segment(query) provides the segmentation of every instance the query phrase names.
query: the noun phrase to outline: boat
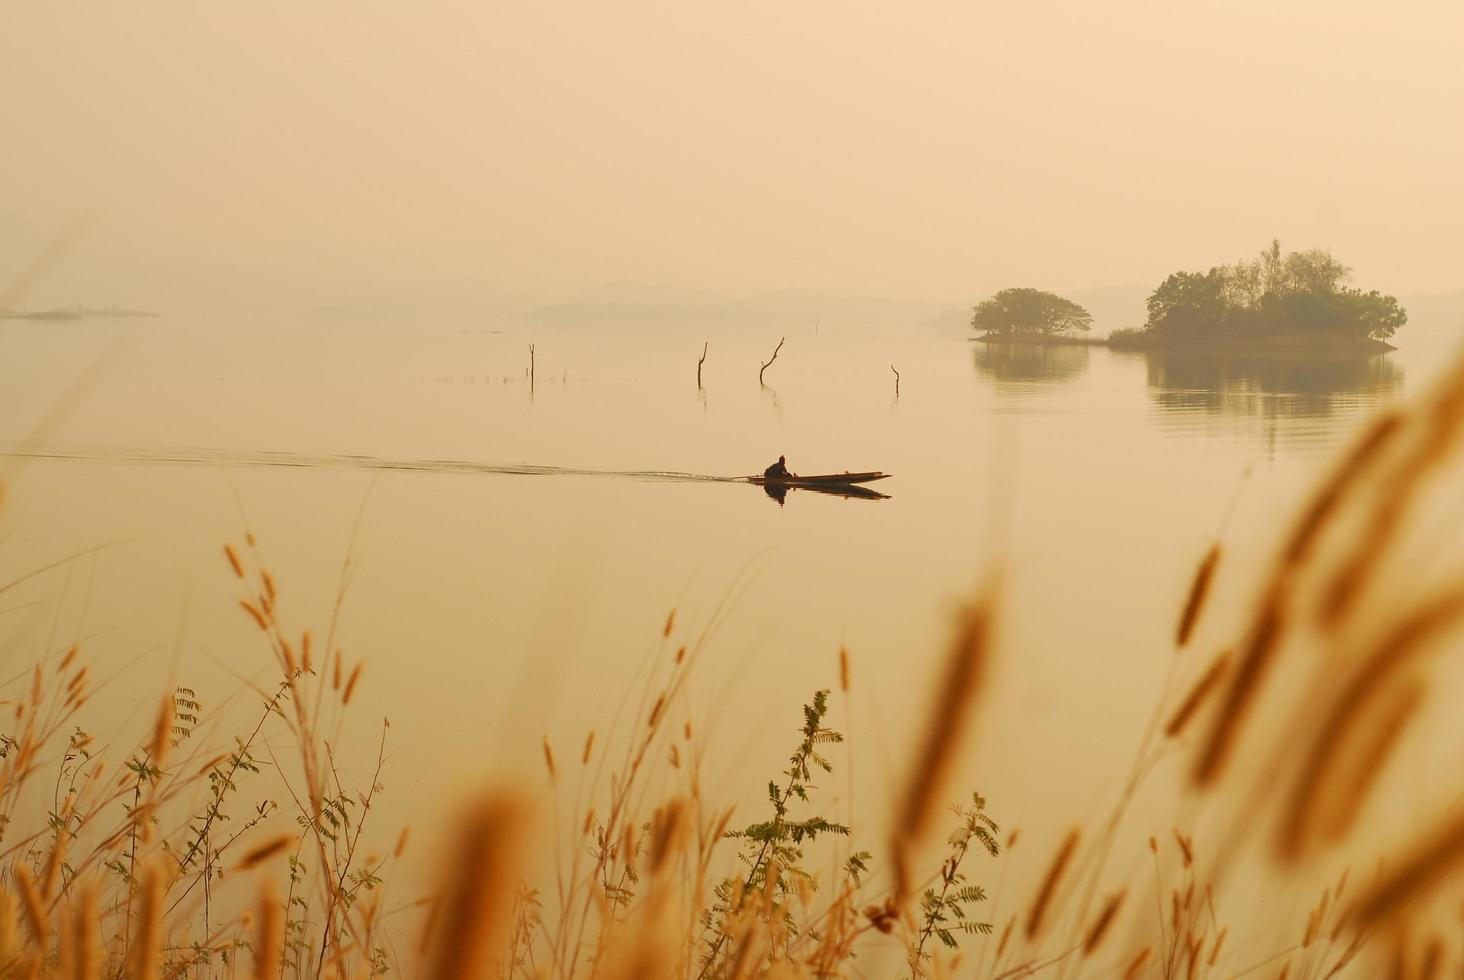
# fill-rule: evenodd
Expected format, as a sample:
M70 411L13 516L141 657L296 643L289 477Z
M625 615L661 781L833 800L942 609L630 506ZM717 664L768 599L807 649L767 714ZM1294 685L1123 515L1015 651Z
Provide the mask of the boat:
M890 474L877 471L834 474L804 475L792 474L787 476L769 477L762 475L746 477L747 482L764 486L782 486L796 488L808 488L847 487L888 478Z

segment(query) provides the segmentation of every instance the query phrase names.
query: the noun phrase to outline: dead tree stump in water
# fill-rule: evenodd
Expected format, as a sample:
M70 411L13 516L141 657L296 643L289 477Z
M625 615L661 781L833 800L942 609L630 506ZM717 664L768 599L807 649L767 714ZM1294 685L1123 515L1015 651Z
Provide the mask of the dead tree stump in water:
M898 399L900 392L900 374L891 363L890 367L895 376L895 395Z
M781 338L769 361L763 364L759 373L759 381L760 385L764 385L763 378L764 373L769 366L774 362L786 338Z
M709 341L704 341L704 349L697 366L697 385L699 390L702 389L702 367L707 355L707 350L709 345Z

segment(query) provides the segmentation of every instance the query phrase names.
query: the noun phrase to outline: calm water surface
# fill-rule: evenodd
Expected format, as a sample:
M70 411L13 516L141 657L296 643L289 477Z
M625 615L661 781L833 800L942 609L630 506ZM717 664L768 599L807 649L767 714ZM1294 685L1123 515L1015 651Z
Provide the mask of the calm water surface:
M1422 387L1449 350L1447 335L1417 328L1394 355L1315 363L1114 353L1098 348L986 348L955 332L908 326L525 324L175 319L0 326L0 448L31 453L2 460L8 494L0 520L0 582L104 544L0 597L0 632L14 675L78 637L109 680L92 731L121 738L148 725L159 686L169 680L196 689L220 738L258 709L248 685L271 683L269 655L242 613L220 548L251 530L281 586L283 621L323 636L347 556L351 582L335 636L367 669L342 740L347 777L367 782L379 718L391 719L383 822L426 823L489 771L540 781L539 738L546 733L572 758L588 728L607 732L657 656L668 611L678 610L671 645L693 639L726 603L689 688L690 717L712 737L706 764L723 799L756 799L789 750L800 704L815 688L835 685L840 644L853 655L853 694L833 722L851 732L852 782L831 781L832 810L878 826L957 606L988 570L1001 569L1005 615L996 689L963 783L983 789L1004 823L1037 823L1105 800L1163 682L1171 625L1195 560L1222 533L1230 569L1256 568L1300 495L1373 408ZM783 452L799 472L884 469L886 500L844 499L794 491L781 504L751 485L652 474L727 477L757 472ZM1217 621L1244 605L1250 581L1222 578ZM788 339L760 388L757 370L781 335ZM703 341L710 341L702 391L694 379ZM535 383L524 375L534 343ZM98 362L104 373L76 388Z

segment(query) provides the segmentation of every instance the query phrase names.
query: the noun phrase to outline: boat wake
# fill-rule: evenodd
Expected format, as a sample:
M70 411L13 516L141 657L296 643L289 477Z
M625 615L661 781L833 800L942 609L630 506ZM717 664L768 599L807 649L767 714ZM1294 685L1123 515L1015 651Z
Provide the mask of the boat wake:
M58 460L199 465L235 467L274 467L323 468L533 476L570 476L611 477L647 481L704 482L736 482L744 478L655 470L605 470L524 464L502 464L450 459L420 459L350 454L317 454L280 451L240 451L209 449L182 449L178 450L35 446L0 449L0 456L18 459Z

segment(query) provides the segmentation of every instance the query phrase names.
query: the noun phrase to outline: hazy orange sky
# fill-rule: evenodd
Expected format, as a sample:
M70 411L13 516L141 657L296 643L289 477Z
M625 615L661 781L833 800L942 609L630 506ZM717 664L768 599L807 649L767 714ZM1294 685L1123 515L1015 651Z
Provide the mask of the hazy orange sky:
M1438 2L1012 3L403 3L313 0L302 3L12 4L0 17L0 279L79 214L93 216L88 236L40 295L59 301L204 302L224 282L265 293L280 283L319 303L382 285L452 279L489 291L553 294L614 280L742 294L778 289L818 290L957 304L1014 283L1070 290L1113 284L1152 284L1169 271L1235 261L1278 235L1287 247L1327 247L1356 269L1358 284L1397 293L1464 287L1458 232L1464 225L1464 3Z

